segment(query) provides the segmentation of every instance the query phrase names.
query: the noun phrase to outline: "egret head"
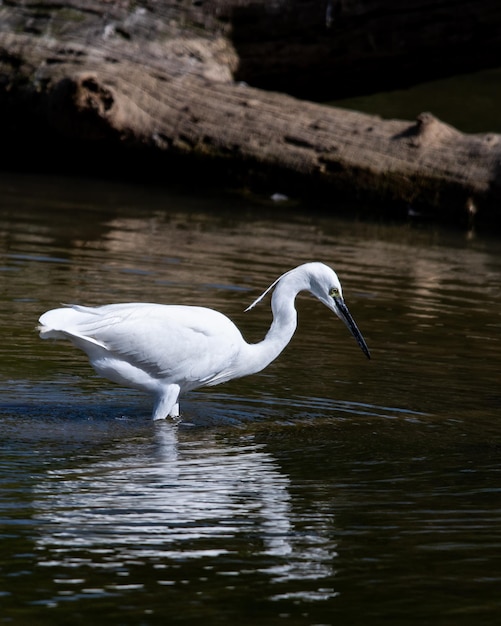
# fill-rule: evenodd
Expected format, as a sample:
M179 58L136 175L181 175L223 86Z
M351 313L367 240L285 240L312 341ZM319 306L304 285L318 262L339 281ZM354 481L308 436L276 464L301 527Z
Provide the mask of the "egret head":
M247 311L256 306L268 293L285 280L292 284L295 294L303 290L307 290L321 301L330 309L345 323L366 356L370 359L370 353L364 339L344 301L340 282L335 272L325 264L318 262L310 262L299 266L287 272L275 280L246 310Z
M367 357L370 358L370 352L364 339L345 303L343 297L341 284L335 272L329 267L321 263L309 263L304 266L307 270L310 276L310 292L322 302L338 316L346 325L362 350Z

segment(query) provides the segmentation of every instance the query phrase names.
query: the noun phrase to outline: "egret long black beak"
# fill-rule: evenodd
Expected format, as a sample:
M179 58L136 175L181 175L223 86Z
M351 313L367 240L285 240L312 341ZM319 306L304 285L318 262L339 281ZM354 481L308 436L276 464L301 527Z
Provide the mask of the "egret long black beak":
M358 344L366 356L370 359L370 353L366 343L361 333L348 309L341 296L334 299L336 307L336 311L341 320L344 322L356 340Z

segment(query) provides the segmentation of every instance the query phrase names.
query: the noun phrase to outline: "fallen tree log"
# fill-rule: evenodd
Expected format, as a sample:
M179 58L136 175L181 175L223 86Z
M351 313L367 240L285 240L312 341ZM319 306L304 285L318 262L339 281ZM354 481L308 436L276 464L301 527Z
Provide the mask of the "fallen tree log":
M20 163L32 153L40 161L48 145L60 155L59 164L71 160L75 171L86 169L90 160L98 168L137 170L154 160L164 180L215 178L219 181L256 185L288 194L320 198L333 206L338 193L360 194L421 209L434 210L437 216L462 219L479 209L485 218L498 218L501 195L501 137L493 134L465 135L425 112L412 122L388 120L313 103L235 83L232 74L238 62L233 47L220 28L201 29L201 19L214 20L213 14L186 25L168 3L160 3L165 10L159 23L157 13L150 13L147 5L131 10L117 3L75 0L64 3L45 2L45 13L40 15L40 3L13 3L0 12L0 125L4 139L1 160L5 166L17 158ZM62 3L73 19L60 14Z

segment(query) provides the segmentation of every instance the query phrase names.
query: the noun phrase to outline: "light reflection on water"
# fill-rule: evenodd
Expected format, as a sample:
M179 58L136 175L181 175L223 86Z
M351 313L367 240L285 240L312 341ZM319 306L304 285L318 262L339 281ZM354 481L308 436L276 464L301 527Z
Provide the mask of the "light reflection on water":
M74 623L96 616L113 624L291 622L301 624L413 622L447 624L491 623L500 610L497 556L500 552L499 464L501 252L497 241L484 236L468 239L457 233L338 220L312 214L272 215L241 199L182 197L162 191L33 179L30 186L13 178L2 195L0 245L0 568L0 600L5 618L43 624ZM63 343L40 342L34 329L39 313L62 302L99 303L137 300L202 304L226 312L252 341L262 338L270 322L269 301L244 314L246 306L284 270L315 258L333 265L341 278L348 304L369 345L374 359L367 361L345 328L321 305L307 296L298 297L299 329L285 353L264 372L220 387L189 394L182 403L183 421L179 426L150 423L151 400L136 392L116 387L94 376L83 355Z
M41 551L39 566L72 568L82 559L82 550L87 560L98 554L96 567L123 572L128 561L158 563L190 559L211 559L232 555L234 543L239 535L256 537L255 558L273 557L275 565L260 570L273 581L284 582L313 578L319 586L323 578L332 576L335 553L330 538L325 536L324 521L319 519L319 528L311 526L307 534L295 534L288 487L289 481L262 445L251 444L229 447L204 439L203 443L179 443L176 428L166 424L155 425L153 440L145 450L127 445L125 450L113 449L115 460L101 461L69 472L65 469L49 471L46 479L37 483L33 503L37 523L42 531L36 547Z

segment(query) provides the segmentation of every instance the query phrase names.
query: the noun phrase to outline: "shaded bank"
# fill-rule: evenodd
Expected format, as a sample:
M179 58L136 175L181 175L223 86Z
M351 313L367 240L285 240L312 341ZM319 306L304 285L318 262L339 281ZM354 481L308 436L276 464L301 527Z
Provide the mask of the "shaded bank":
M431 212L440 218L468 221L474 213L491 221L499 218L501 143L496 134L466 135L424 112L414 121L382 120L378 117L329 107L247 84L279 88L304 96L308 90L304 77L311 72L310 91L315 95L314 84L335 85L329 94L343 96L339 86L344 83L347 96L369 76L392 65L406 69L404 83L420 63L411 61L420 49L457 51L472 43L480 50L477 61L485 66L499 42L492 23L501 21L494 3L482 2L468 13L466 3L455 2L437 18L436 10L425 2L391 13L392 2L378 3L378 12L361 3L253 2L241 0L179 3L78 0L47 2L7 2L0 9L0 127L3 137L2 166L41 167L127 176L152 173L162 180L209 181L252 186L293 195L316 196L328 205L341 193L354 197L366 196L401 206ZM418 16L423 35L410 37L412 15ZM446 67L450 54L429 70L433 76ZM459 20L451 36L450 24L456 14ZM387 84L400 73L385 73ZM483 9L482 18L470 19Z

